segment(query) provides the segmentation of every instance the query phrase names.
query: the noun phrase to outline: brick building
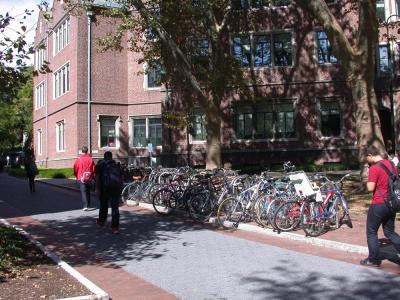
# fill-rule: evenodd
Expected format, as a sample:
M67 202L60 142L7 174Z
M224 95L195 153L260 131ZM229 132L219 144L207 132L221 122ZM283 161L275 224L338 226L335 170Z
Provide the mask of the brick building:
M111 150L117 158L123 161L147 160L146 144L149 140L153 145L155 159L164 165L204 164L205 142L204 115L200 110L195 110L192 129L173 130L162 123L163 110L167 107L173 110L174 97L178 97L158 84L159 69L137 64L137 55L124 47L119 51L100 52L95 39L114 29L119 20L98 15L95 10L77 16L70 15L64 10L62 1L54 0L51 21L46 21L40 14L36 32L35 43L46 47L38 47L35 54L34 101L34 148L37 161L44 166L53 167L71 166L77 156L82 145L89 145L94 158L101 158L105 150ZM235 1L238 10L259 10L260 21L256 29L239 30L231 35L232 54L240 60L249 77L257 78L257 82L249 83L257 96L256 103L232 94L223 102L222 144L223 162L234 165L278 163L286 159L302 162L322 163L327 162L354 162L356 146L355 122L351 91L341 73L340 65L330 51L329 43L323 30L312 25L290 1L273 1L261 10L259 6L262 1ZM396 40L386 41L382 37L382 43L377 46L377 73L376 88L379 102L383 133L386 140L392 139L393 132L391 122L392 110L397 113L398 58L399 52ZM398 12L397 0L377 0L379 18L385 19ZM327 1L334 12L342 10L341 0ZM45 61L49 62L47 72L39 72ZM347 15L349 27L355 22L351 13ZM104 6L106 1L93 1L96 7ZM389 21L397 21L398 16L393 16ZM145 70L144 74L137 73Z

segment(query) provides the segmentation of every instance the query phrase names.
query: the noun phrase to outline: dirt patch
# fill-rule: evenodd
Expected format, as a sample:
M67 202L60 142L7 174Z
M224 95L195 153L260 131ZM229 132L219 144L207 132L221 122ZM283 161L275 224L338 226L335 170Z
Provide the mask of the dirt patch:
M55 299L82 296L93 294L41 252L38 248L15 230L11 228L0 226L0 299L14 300L27 299Z

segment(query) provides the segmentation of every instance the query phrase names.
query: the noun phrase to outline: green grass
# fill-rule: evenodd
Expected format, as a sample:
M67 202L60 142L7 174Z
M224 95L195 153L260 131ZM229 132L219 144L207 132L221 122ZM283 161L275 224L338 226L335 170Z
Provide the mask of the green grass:
M43 169L39 168L39 174L35 177L38 178L69 178L74 177L73 169L71 168L51 169ZM26 177L26 172L24 168L20 168L6 168L5 170L9 175L17 177Z

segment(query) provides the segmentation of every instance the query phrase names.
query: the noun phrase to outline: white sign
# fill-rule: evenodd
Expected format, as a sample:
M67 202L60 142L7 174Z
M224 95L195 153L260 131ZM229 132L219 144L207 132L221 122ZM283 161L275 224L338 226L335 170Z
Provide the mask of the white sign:
M296 193L300 196L306 196L306 197L311 195L316 194L316 201L318 202L322 202L323 198L319 188L315 189L314 189L307 176L304 172L297 172L299 173L291 174L289 176L290 180L301 180L301 183L298 183L294 184L295 190L296 188Z
M153 147L152 143L148 143L147 145L147 149L149 153L152 153L153 151Z

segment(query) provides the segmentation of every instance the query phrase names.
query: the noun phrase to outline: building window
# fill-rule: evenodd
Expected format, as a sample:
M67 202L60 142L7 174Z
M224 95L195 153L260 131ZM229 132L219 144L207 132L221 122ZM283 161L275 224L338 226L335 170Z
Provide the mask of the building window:
M196 109L193 113L192 117L191 132L192 141L205 141L206 139L206 131L205 124L206 122L204 113Z
M39 109L45 105L45 98L47 94L45 91L45 82L43 82L36 86L35 91L35 108L36 110Z
M378 63L377 61L378 75L381 76L387 76L390 72L390 61L389 46L387 45L379 45L378 50Z
M54 79L53 83L54 98L57 98L63 95L69 91L70 87L70 66L68 62L66 65L65 65L55 72L53 77Z
M231 0L233 9L240 10L251 8L274 7L285 6L289 5L291 2L291 0Z
M64 151L65 149L65 125L64 121L59 121L61 122L56 123L56 150L59 151Z
M261 34L245 36L237 36L232 39L232 51L235 58L240 61L242 66L247 67L251 66L258 67L285 66L292 66L292 48L291 33L273 33L271 34Z
M274 65L277 66L288 66L292 65L292 51L291 34L289 33L282 33L280 34L274 34L273 37L273 45Z
M37 132L37 153L38 155L42 155L42 129L39 129Z
M150 117L148 118L132 118L133 145L133 147L146 147L149 142L154 146L162 146L162 123L161 118L157 117Z
M386 21L385 12L385 0L376 0L376 15L379 22L384 22Z
M193 50L192 55L194 57L208 57L209 55L209 41L206 39L198 39L192 41L192 46Z
M254 37L254 66L257 67L271 66L271 39L270 35L257 35L255 36Z
M58 53L68 45L70 38L70 19L69 17L64 21L54 30L54 35L53 33L54 38L53 40L54 42L53 47L55 56Z
M106 116L104 117L100 117L100 147L116 147L116 123L117 117L110 117Z
M145 66L145 88L149 89L160 88L161 86L161 75L162 69L161 65L157 62L152 62L152 63Z
M332 49L329 41L325 32L321 31L317 31L319 32L316 32L317 46L318 59L318 63L322 64L327 63L337 63L337 59L336 58L332 53Z
M285 103L277 102L275 103L258 105L254 106L238 107L235 112L235 130L236 138L241 139L262 139L285 138L295 138L295 128L294 109L292 103Z
M248 36L238 36L233 38L233 56L240 62L242 66L250 66L251 62L251 56L250 37Z
M35 64L34 65L35 70L40 70L43 64L44 64L45 58L45 50L42 45L38 45L39 48L38 48L35 50L34 59Z
M340 105L339 101L335 101L329 100L330 101L321 100L320 103L320 109L321 135L325 137L335 137L340 136L341 132L341 122L340 109Z

